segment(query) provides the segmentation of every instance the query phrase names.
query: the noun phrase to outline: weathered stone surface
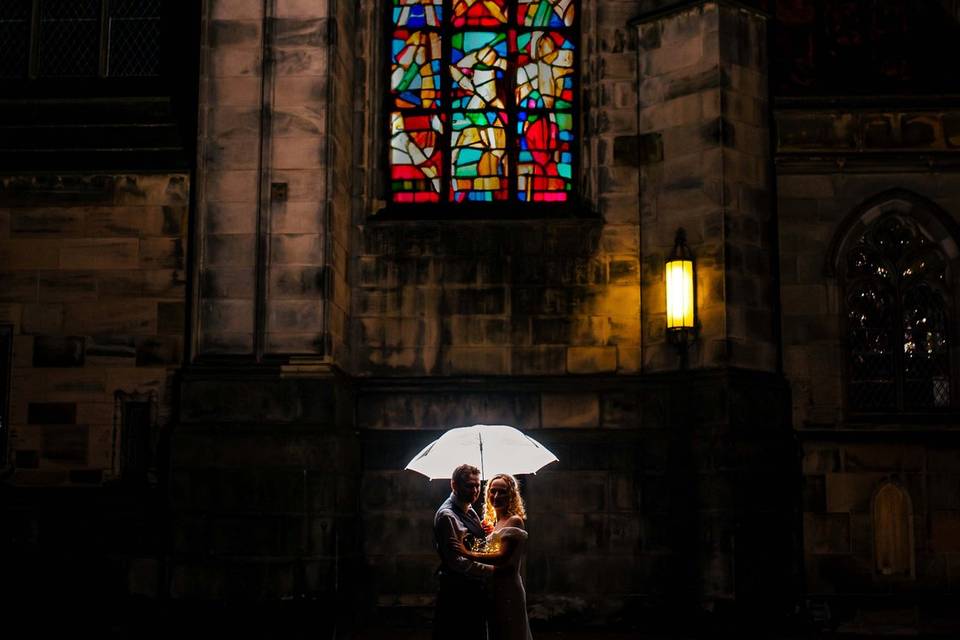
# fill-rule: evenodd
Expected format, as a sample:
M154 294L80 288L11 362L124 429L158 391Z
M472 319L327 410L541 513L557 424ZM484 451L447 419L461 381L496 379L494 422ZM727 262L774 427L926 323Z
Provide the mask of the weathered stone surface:
M280 381L255 381L230 385L222 385L213 380L197 380L185 385L183 392L183 420L192 422L208 420L223 416L243 422L288 422L301 421L334 424L337 418L334 408L335 395L328 382L322 380Z
M766 29L762 18L724 6L710 4L658 17L641 26L641 40L646 32L651 47L641 55L640 133L656 137L656 149L640 167L644 201L650 203L644 216L641 234L644 256L666 255L678 227L686 229L700 278L723 283L718 309L701 315L700 339L715 346L689 353L695 366L704 366L716 359L718 364L741 362L752 369L773 367L773 337L770 330L757 332L739 328L740 319L771 313L769 292L773 280L752 267L748 269L740 256L749 251L756 265L769 263L772 247L750 231L770 215L769 208L758 212L755 203L764 201L761 195L741 203L726 196L747 187L754 193L770 189L762 168L768 155L764 101L750 83L766 84L762 38L756 36ZM644 368L657 371L670 361L663 335L649 329L662 323L663 290L653 285L658 275L651 273L643 279ZM712 305L710 285L698 287L701 311ZM659 219L657 210L686 212L684 218ZM709 215L723 203L720 225L710 224ZM718 247L707 244L722 234L723 243ZM758 76L746 82L743 69ZM716 21L716 28L703 27L707 20ZM751 42L751 47L737 46L738 42Z
M538 398L533 394L520 394L500 393L478 394L435 393L431 394L395 394L366 396L359 406L358 424L368 428L433 429L456 425L465 425L477 423L498 424L517 424L532 428L539 425Z
M82 239L65 241L59 253L59 267L63 269L130 269L138 266L139 244L135 239Z
M72 424L76 422L77 418L77 403L35 402L28 403L28 416L27 420L29 424Z
M39 451L33 450L17 449L14 453L14 464L17 469L36 469L39 465Z
M55 334L61 332L63 327L63 304L25 304L22 310L22 332L28 334Z
M182 238L152 238L140 240L139 253L140 267L146 269L174 269L181 270L185 268L186 252Z
M13 449L37 452L34 473L19 476L17 481L36 485L44 483L99 484L111 462L114 390L135 388L145 377L133 374L140 341L139 360L176 364L182 352L182 335L152 341L146 336L157 331L157 300L179 301L182 314L185 289L184 272L179 269L141 269L141 258L153 259L152 247L182 242L186 233L187 191L184 175L134 175L88 176L73 175L3 180L5 193L15 195L16 205L9 229L16 234L17 247L5 253L4 268L13 269L4 292L17 295L15 357L18 368L10 417L22 424L40 425L19 435ZM170 332L182 334L183 324L164 327ZM153 388L161 391L163 374Z
M557 346L547 346L543 347L514 347L511 351L511 372L515 375L552 375L565 373L566 363L566 348Z
M58 253L59 243L51 240L29 240L5 241L0 241L0 264L5 265L5 269L11 271L30 269L57 269L60 265L60 259Z
M599 427L599 399L597 395L592 393L549 394L544 393L541 400L542 404L541 409L543 426L547 428L570 427Z
M71 463L86 464L88 452L88 428L84 425L45 425L41 427L43 436L41 454L45 459Z
M109 333L138 334L155 333L157 324L157 303L150 301L130 301L125 303L114 302L78 303L71 306L71 314L65 318L65 330L84 335Z
M95 273L91 272L77 272L61 271L50 274L42 274L39 279L39 300L46 302L56 302L86 300L96 300L98 296Z
M136 341L135 360L136 366L179 365L182 359L183 344L181 336L164 336L162 337L139 337Z
M31 469L18 469L14 475L14 481L19 486L56 486L64 484L67 480L68 476L67 472L63 470L51 470Z
M72 484L83 485L101 485L103 478L103 469L72 469L69 473L69 480Z
M85 346L84 338L79 337L41 336L34 337L33 354L33 367L80 367L84 366Z
M814 553L845 553L850 551L850 515L843 513L808 514L809 524L805 534L809 536Z
M932 549L937 552L955 552L960 551L960 512L952 511L936 511L932 512L931 533Z
M87 340L86 351L87 358L113 363L122 362L135 357L135 338L127 335L107 335L93 336Z
M567 372L577 374L613 372L617 370L617 350L613 347L569 347L567 351Z
M38 298L38 277L33 273L4 273L0 275L0 300L12 302L36 302Z
M185 329L186 311L184 302L159 302L157 309L157 329L159 334L169 334L182 335Z
M53 208L37 210L17 207L10 210L10 237L74 237L80 235L84 223L83 210L78 208Z

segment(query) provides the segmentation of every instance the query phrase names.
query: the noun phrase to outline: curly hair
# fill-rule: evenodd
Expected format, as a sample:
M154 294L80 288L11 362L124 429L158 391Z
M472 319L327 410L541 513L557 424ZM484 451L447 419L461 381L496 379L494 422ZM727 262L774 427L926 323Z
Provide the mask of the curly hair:
M496 512L490 498L490 488L494 480L501 479L505 481L507 485L509 493L509 500L507 512L510 516L516 515L525 520L526 518L526 512L516 479L508 474L503 473L494 475L487 483L484 500L484 518L489 521L495 523L497 520Z

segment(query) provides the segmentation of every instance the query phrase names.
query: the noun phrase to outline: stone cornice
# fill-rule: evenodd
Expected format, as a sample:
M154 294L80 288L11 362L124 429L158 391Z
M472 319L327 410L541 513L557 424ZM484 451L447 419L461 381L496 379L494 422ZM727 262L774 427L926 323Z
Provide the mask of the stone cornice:
M860 172L895 169L910 171L955 170L960 166L960 106L948 107L943 105L915 103L911 106L886 109L865 104L858 108L839 104L834 107L775 109L775 124L776 164L795 171L822 171L828 167L831 171Z
M798 96L777 96L773 98L774 107L777 112L804 111L883 110L895 109L900 110L919 110L960 109L960 94L916 95L820 95Z
M685 0L678 2L659 2L655 0L648 0L642 3L646 8L636 17L630 20L628 24L635 27L707 4L713 4L745 11L762 18L767 19L771 17L769 13L746 3L735 0Z
M852 153L810 153L778 153L774 159L778 174L856 174L956 172L960 171L960 153L915 153L911 154L893 153L872 153L859 155Z

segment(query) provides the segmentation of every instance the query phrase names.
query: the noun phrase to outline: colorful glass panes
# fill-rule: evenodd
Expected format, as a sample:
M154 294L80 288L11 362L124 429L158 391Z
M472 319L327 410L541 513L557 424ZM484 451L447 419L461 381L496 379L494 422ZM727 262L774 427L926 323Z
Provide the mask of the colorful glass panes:
M506 34L494 32L471 32L456 33L451 38L451 61L450 72L452 83L452 108L457 109L466 109L505 108L506 90L504 86L504 80L507 69L508 42Z
M574 95L573 91L574 47L562 34L555 32L534 31L520 34L517 39L519 51L517 66L516 89L516 98L518 107L527 109L548 108L568 109L572 107Z
M433 108L439 105L441 58L441 36L435 32L397 30L392 41L393 52L391 82L396 108Z
M440 202L440 196L443 155L439 147L443 132L443 118L439 115L413 115L395 111L391 116L391 146L390 155L392 196L394 202L403 203L426 202Z
M521 25L527 27L544 27L557 28L573 26L575 17L575 9L573 0L519 0L517 21Z
M443 0L393 0L392 18L394 25L401 27L415 28L432 27L440 27L443 19Z
M508 119L505 112L482 112L454 113L452 120L451 151L451 197L454 202L472 201L477 202L487 202L508 199L508 176L506 128Z
M386 0L392 26L390 44L390 199L396 203L490 203L517 200L521 202L562 203L573 199L577 127L575 113L577 84L575 39L579 0Z
M520 201L561 202L567 200L572 189L573 165L572 145L573 139L573 114L560 112L542 113L519 112L517 126L519 151L517 160L518 188L517 196Z
M454 27L496 27L506 24L508 15L507 6L507 0L453 0L452 21Z

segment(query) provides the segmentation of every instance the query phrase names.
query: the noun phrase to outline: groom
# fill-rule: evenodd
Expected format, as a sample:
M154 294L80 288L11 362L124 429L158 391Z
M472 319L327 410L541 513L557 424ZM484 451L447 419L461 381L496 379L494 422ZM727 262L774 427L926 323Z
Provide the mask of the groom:
M441 566L438 572L440 586L437 599L433 638L437 640L487 640L486 599L488 578L493 575L493 566L473 561L461 555L457 550L468 534L476 538L483 538L485 534L481 521L471 505L478 499L480 492L480 470L465 463L454 470L451 480L452 493L436 512L434 523L434 543L441 560Z

